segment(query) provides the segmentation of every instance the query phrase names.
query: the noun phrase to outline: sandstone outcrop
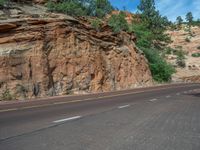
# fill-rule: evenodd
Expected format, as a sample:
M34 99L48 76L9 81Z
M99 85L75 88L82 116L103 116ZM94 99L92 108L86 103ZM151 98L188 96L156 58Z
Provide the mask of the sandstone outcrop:
M200 53L199 46L200 48L200 27L196 26L191 27L191 33L188 32L188 27L184 25L183 25L181 30L168 31L168 33L171 37L173 42L169 45L171 47L175 49L184 51L186 53L185 60L185 66L184 68L180 68L180 67L176 69L178 71L174 74L173 79L173 81L184 82L195 82L199 83L200 82L199 78L200 74L200 57L193 57L192 54L199 53ZM168 61L174 65L176 65L176 62L177 56L173 55L169 55L167 59Z
M135 39L134 35L123 32L115 35L108 26L104 25L98 32L89 25L85 19L75 19L67 16L63 17L33 18L10 19L1 21L0 26L0 94L2 95L5 91L9 91L12 96L17 99L24 99L49 96L95 92L100 92L125 89L134 88L134 87L152 85L152 80L151 74L147 61L143 55L136 47L134 43Z

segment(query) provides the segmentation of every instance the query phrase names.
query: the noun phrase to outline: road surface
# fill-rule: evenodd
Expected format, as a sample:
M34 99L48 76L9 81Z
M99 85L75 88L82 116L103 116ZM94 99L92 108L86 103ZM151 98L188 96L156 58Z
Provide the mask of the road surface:
M18 102L4 103L0 104L0 150L200 150L200 84L179 84L150 88L146 88L114 92L75 96L61 97L25 102Z

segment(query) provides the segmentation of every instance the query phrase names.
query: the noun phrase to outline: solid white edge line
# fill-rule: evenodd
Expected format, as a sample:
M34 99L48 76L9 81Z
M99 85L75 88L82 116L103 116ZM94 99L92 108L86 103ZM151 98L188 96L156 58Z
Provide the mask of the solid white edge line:
M122 105L124 106L119 106L118 109L120 109L130 107L130 105Z
M12 108L14 109L10 109L0 110L0 113L3 112L15 111L19 109L16 108Z
M52 122L55 123L59 123L73 120L81 118L81 116L75 116L73 117L67 118L54 121Z

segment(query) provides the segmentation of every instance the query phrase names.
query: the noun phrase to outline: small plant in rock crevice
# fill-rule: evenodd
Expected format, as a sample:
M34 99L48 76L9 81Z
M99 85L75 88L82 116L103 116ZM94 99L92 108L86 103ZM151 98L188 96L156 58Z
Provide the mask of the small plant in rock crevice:
M101 25L102 23L100 19L96 18L97 19L94 19L90 21L91 25L96 31L100 31Z
M7 101L15 99L14 97L10 92L10 90L6 89L2 94L0 98L0 100Z
M200 53L194 53L193 52L192 57L200 57Z
M188 36L186 39L185 37L185 41L189 43L190 41L191 43L191 40Z

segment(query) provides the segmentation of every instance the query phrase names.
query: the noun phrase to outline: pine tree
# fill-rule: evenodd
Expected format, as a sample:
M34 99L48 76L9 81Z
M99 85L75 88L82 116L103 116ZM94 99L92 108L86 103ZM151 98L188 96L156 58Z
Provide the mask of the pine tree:
M181 16L178 16L176 20L178 27L180 28L183 22L183 20Z
M164 33L166 29L166 28L169 24L167 17L163 17L161 16L159 11L157 11L155 5L155 1L153 0L141 0L140 4L139 4L138 8L141 14L142 20L147 26L148 29L152 32L153 32L154 36L154 40L156 41L156 45L154 45L159 47L160 44L158 43L168 42L170 41L168 36Z
M110 12L114 9L109 1L110 0L64 0L57 2L56 2L52 0L48 2L47 5L49 11L54 11L68 14L74 16L93 16L101 18L105 16L107 14L112 13Z
M161 16L159 11L157 11L155 5L155 1L153 0L141 0L141 2L138 7L139 11L141 12L143 21L146 21L149 25L148 24L149 28L149 29L154 30L165 30L166 25L170 22L168 21L167 17L163 17Z
M140 4L139 4L138 8L142 13L145 18L149 16L150 17L154 16L155 14L155 8L156 10L155 5L155 1L153 0L141 0Z
M129 26L126 19L125 20L126 14L122 12L118 13L120 14L114 14L109 18L108 25L112 28L115 33L117 33L123 31L127 31L129 30Z
M110 13L113 9L113 8L109 1L107 0L95 0L95 15L94 16L101 18L105 16L105 15Z
M186 19L188 22L190 27L192 24L193 20L193 16L192 12L188 12L186 15Z
M189 32L192 36L191 30L191 28L193 21L193 16L192 12L188 12L186 15L186 21L188 21L189 28Z

